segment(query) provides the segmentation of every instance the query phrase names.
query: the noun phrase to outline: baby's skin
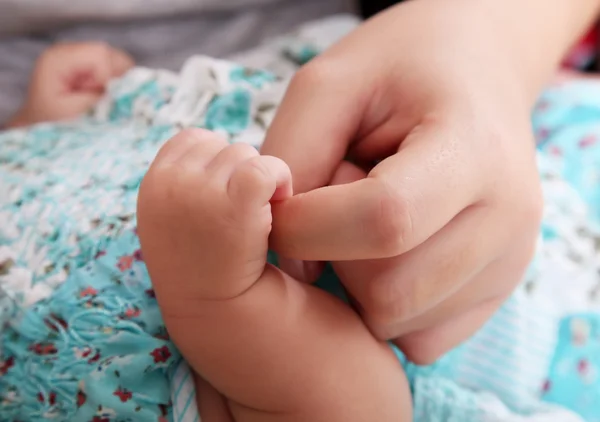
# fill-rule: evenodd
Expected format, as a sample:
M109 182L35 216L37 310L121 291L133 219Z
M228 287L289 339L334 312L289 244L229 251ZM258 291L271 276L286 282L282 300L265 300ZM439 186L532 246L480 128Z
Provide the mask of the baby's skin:
M356 421L399 422L412 420L410 391L402 367L388 346L374 338L356 313L335 297L308 284L299 282L266 262L268 242L272 221L271 202L284 200L292 195L291 173L286 164L277 158L260 155L252 146L241 144L230 145L214 133L198 129L182 132L167 143L158 154L142 183L138 206L139 234L145 259L169 334L195 372L200 413L204 422L351 422Z

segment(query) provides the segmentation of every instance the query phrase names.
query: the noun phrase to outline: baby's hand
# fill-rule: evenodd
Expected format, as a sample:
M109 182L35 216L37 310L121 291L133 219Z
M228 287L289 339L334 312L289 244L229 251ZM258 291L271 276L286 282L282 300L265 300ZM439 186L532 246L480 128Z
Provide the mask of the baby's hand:
M190 279L190 283L181 283L178 290L163 292L158 288L162 305L167 305L173 292L178 297L192 297L196 299L226 299L236 297L254 284L264 272L272 217L270 200L291 197L291 177L289 168L283 161L269 156L260 156L256 149L246 144L228 145L227 141L208 131L197 129L180 133L162 148L148 172L141 186L138 207L139 229L149 269L155 279L164 279L175 273ZM171 252L166 255L162 252L166 248ZM182 295L181 288L190 290Z
M272 219L270 201L291 197L291 179L289 167L277 158L259 155L250 145L230 145L213 133L201 130L181 132L163 147L142 183L138 203L138 225L143 254L169 334L194 371L226 398L222 402L210 388L200 388L198 404L204 420L291 422L362 422L368 420L402 422L411 420L410 395L402 368L390 348L374 339L355 312L336 298L308 284L300 283L265 262Z
M102 96L109 80L120 76L133 67L134 63L132 58L122 51L100 42L89 42L85 43L63 43L52 46L43 53L38 60L34 69L25 103L9 123L9 127L25 126L40 122L64 120L76 117L91 108Z

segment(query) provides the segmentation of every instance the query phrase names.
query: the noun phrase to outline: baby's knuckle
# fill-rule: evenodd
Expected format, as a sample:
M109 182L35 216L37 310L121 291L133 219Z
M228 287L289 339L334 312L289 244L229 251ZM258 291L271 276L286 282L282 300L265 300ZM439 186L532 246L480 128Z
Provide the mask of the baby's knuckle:
M160 148L152 164L151 169L164 160L164 156L165 152L170 151L177 151L184 147L183 142L181 142L185 136L184 134L180 133L175 136L167 140Z
M250 182L256 185L261 185L271 182L272 177L265 164L262 160L258 159L253 159L247 161L243 166L244 177L247 177Z
M183 156L179 153L183 150L188 149L191 144L202 140L193 130L185 129L166 141L159 151L152 165L154 167L168 160L167 156L172 154L177 155L183 158Z
M178 134L169 140L168 143L176 143L180 140L190 140L195 141L210 142L210 136L209 138L210 133L202 129L190 128L186 128L181 130ZM181 145L185 143L180 142Z
M167 194L168 182L166 182L161 171L150 171L144 177L140 185L138 196L138 206L150 207L163 206L167 200Z
M256 156L259 154L255 147L245 143L236 143L225 147L233 153L231 155L238 158L251 158Z
M182 167L170 162L159 162L154 163L142 181L139 194L140 201L144 200L163 207L169 204L181 204L187 201L192 190L192 186L198 176L194 170Z

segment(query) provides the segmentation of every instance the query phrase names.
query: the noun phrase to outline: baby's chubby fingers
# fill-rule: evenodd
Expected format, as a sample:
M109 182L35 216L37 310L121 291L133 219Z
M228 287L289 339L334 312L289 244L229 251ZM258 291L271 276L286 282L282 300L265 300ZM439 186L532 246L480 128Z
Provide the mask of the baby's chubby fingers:
M241 205L260 206L264 205L272 200L276 201L285 199L292 196L292 178L290 168L281 160L275 157L269 156L256 156L239 164L234 170L232 174L227 187L227 191L232 201Z
M182 164L181 160L185 158L188 163L192 150L197 151L194 158L198 160L191 163L196 168L204 167L223 149L228 146L227 140L211 131L205 129L196 128L185 130L179 133L165 143L158 153L151 167L151 171L157 167Z
M228 146L217 153L206 168L207 178L219 188L223 188L229 199L238 210L247 210L247 206L260 207L267 205L269 201L286 199L292 195L291 172L288 166L280 159L268 156L260 156L258 151L250 145L241 143Z
M214 387L208 394L222 393L227 399L220 408L213 408L216 417L231 415L238 422L265 421L274 422L401 421L410 420L410 395L402 368L388 344L375 340L358 315L336 298L312 286L300 283L266 262L272 219L270 202L287 199L292 193L290 168L282 161L271 156L261 156L249 146L231 145L209 131L184 131L168 142L160 152L141 185L138 203L138 232L145 260L166 326L172 339L198 375ZM199 403L207 418L211 417L200 399Z
M163 170L176 172L183 178L183 173L190 172L197 175L196 182L202 181L210 183L218 190L222 190L228 194L231 201L241 206L250 205L265 205L271 200L281 200L292 196L291 172L288 166L280 159L270 156L260 156L258 151L253 147L247 144L237 144L229 145L225 139L214 133L204 129L189 129L179 133L162 147L152 165L150 173Z
M234 297L253 285L264 270L272 219L269 201L283 199L291 195L291 178L289 168L278 158L260 156L256 148L243 144L230 144L223 138L209 131L194 129L181 132L165 144L158 154L141 184L138 202L138 231L159 299L165 307L167 302L177 304L184 300L214 300ZM190 277L178 277L179 289L163 289L163 280L166 287L175 283L169 275L175 268L182 273L189 273ZM167 258L162 251L167 243L179 253Z

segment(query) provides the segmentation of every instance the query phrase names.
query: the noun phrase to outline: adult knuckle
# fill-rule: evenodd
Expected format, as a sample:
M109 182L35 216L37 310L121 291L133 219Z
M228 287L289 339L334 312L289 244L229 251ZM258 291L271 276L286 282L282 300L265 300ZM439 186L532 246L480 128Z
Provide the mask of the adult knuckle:
M426 332L409 342L402 344L402 350L408 360L418 365L430 365L434 363L444 355L447 351L440 343L438 338Z
M406 196L382 183L377 196L375 203L376 208L370 225L374 236L375 247L382 254L386 256L396 256L406 251L407 242L412 231L412 219L410 209L410 203Z
M510 250L512 255L519 259L516 265L524 271L535 255L543 213L543 200L540 195L534 194L523 200L521 206L521 220L518 228L522 241L518 248L511 248Z
M373 336L380 341L387 341L391 340L397 336L396 329L396 325L390 322L384 321L366 320L365 323Z
M398 279L394 278L388 279L380 279L372 282L362 303L366 313L370 315L370 319L373 326L378 327L380 331L385 329L386 327L393 326L406 320L413 312L413 306L412 295Z
M532 183L524 183L517 197L507 197L506 202L507 207L512 206L511 212L513 213L512 224L512 232L521 239L521 248L510 248L516 254L527 260L533 257L539 234L539 231L543 216L544 204L542 190L541 186L537 178L532 177Z
M522 206L524 215L528 222L537 226L542 220L544 204L543 203L543 198L540 189L535 189L531 191L531 192L522 202Z
M291 89L301 89L303 90L307 88L314 89L315 86L320 86L331 83L331 82L339 79L340 66L333 60L328 58L320 57L303 66L296 74L292 80L291 85Z

